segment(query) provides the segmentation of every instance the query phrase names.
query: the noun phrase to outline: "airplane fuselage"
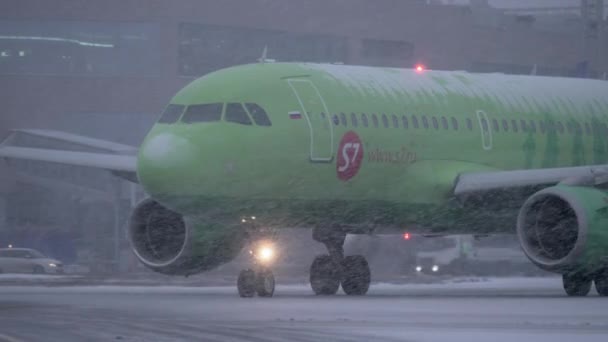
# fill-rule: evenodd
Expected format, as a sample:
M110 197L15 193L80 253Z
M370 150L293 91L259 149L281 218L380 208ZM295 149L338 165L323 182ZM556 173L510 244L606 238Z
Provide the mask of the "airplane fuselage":
M463 207L453 199L454 180L460 173L471 172L562 167L605 163L608 158L608 83L590 80L434 71L291 63L260 63L221 70L198 79L179 92L170 102L183 112L155 125L141 146L138 161L138 177L145 190L166 206L185 215L209 215L237 221L242 217L254 215L274 226L341 225L356 233L378 226L412 230L418 225L434 231L467 232L514 231L516 207L497 213ZM189 118L189 107L215 104L220 116L199 121ZM258 107L265 112L272 125L259 124L253 116ZM234 119L239 104L250 122Z

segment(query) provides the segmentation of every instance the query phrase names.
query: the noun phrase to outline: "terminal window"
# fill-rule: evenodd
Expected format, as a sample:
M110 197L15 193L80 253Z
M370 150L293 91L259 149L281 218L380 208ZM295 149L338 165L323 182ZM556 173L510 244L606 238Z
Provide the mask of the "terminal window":
M160 66L159 28L156 24L140 23L118 23L55 21L14 21L0 20L0 74L72 75L84 75L131 76L135 75L154 76L158 74Z
M182 23L179 27L179 74L183 76L200 76L216 70L236 65L254 63L262 56L263 50L267 46L267 58L282 62L347 62L347 38L333 35L289 32L276 30L258 29L188 23Z

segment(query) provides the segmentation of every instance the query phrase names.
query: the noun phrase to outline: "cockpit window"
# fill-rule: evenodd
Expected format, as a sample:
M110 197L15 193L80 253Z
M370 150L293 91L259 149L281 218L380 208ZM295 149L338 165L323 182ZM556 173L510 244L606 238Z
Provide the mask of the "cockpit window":
M207 122L220 121L222 112L223 104L221 103L214 103L210 104L204 104L192 105L188 106L184 115L182 121L186 123Z
M246 103L245 105L247 109L251 115L256 125L263 126L271 126L272 124L268 116L264 110L264 109L259 106L259 105L252 103Z
M225 121L237 123L245 125L253 125L249 117L243 107L241 103L228 103L226 108Z
M183 112L185 107L184 105L169 104L165 109L160 118L158 121L160 123L175 123L179 118Z

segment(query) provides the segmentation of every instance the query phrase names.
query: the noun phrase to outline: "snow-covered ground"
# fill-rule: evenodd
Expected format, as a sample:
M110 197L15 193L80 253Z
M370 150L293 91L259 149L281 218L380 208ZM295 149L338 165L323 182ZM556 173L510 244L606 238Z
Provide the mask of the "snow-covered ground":
M560 278L463 278L431 284L374 284L366 297L351 297L340 295L330 297L314 296L307 285L278 285L274 298L239 298L234 287L148 286L12 286L0 287L0 333L13 338L30 341L106 340L141 341L428 341L608 341L608 300L595 295L585 298L569 298L562 294Z

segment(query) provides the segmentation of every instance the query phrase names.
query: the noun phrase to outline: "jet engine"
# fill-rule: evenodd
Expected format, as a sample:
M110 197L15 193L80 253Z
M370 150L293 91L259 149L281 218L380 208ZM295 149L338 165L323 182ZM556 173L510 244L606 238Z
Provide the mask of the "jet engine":
M517 233L521 245L528 258L535 264L545 270L563 273L574 270L586 270L592 272L608 266L608 192L592 187L558 185L541 190L530 197L524 204L520 210L517 224Z
M237 226L231 226L201 218L185 217L178 213L167 208L153 199L146 199L137 205L131 216L128 229L128 236L134 253L143 264L157 272L170 275L188 275L212 269L235 258L239 253L244 245L246 236Z

